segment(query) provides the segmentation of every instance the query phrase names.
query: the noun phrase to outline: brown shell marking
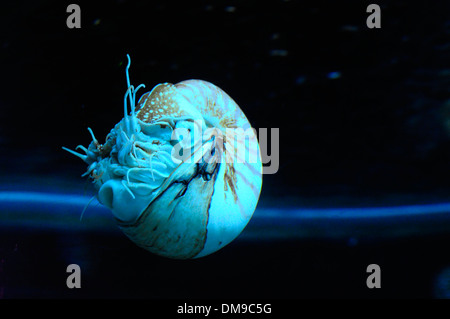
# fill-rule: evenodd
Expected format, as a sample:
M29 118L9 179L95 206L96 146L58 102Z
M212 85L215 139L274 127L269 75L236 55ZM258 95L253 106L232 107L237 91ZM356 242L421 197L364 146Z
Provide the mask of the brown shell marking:
M168 117L166 116L175 117L185 115L183 111L179 107L175 99L176 93L176 89L174 85L170 83L164 83L156 86L152 91L145 94L141 97L136 107L137 118L146 123L151 123L163 117Z
M228 190L228 188L229 188L233 195L234 200L236 203L238 199L236 190L237 186L236 173L234 166L227 163L226 167L225 176L224 174L225 181L224 185L225 197Z
M234 128L238 127L244 123L248 122L245 116L236 103L228 94L218 87L211 83L201 80L186 80L175 84L176 87L182 96L188 100L192 105L196 105L197 109L203 114L207 114L209 117L213 117L219 120L219 124L223 130L225 127Z

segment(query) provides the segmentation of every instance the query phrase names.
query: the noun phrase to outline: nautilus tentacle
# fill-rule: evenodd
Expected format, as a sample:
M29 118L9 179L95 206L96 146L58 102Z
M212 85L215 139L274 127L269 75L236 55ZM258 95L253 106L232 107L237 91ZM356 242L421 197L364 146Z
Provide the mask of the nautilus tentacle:
M144 85L139 85L136 89L130 83L128 70L130 65L130 59L126 71L128 89L124 97L124 117L109 133L104 144L99 143L89 128L93 140L88 148L78 147L84 154L65 149L84 160L89 166L87 171L98 190L98 200L111 209L119 226L127 236L139 246L162 256L184 259L205 256L225 246L238 236L250 219L257 205L262 185L262 169L259 146L255 133L241 109L224 91L209 82L198 80L188 80L175 84L165 83L157 85L150 92L143 94L136 105L136 92Z

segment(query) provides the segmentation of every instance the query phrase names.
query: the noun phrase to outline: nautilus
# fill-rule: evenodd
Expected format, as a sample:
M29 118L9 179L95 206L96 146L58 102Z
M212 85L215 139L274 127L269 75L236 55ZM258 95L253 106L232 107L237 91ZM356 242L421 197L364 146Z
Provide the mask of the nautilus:
M262 168L260 150L256 134L243 112L233 99L217 86L202 80L188 80L175 84L165 83L157 85L149 92L142 95L136 104L136 94L143 84L135 88L129 78L130 56L126 70L127 89L124 98L124 118L108 133L104 144L99 143L92 130L88 128L92 138L89 147L77 146L81 153L62 147L88 164L88 170L84 175L89 175L96 189L99 202L110 209L119 228L137 245L153 253L170 258L185 259L202 257L215 252L230 243L243 231L256 209L262 186Z

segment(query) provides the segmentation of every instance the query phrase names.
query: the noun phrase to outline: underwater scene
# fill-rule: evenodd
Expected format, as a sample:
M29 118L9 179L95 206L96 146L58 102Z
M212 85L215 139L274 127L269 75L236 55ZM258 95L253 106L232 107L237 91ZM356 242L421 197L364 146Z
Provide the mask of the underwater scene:
M0 299L238 299L450 299L450 1L310 1L288 0L264 1L3 1L0 6L0 71Z

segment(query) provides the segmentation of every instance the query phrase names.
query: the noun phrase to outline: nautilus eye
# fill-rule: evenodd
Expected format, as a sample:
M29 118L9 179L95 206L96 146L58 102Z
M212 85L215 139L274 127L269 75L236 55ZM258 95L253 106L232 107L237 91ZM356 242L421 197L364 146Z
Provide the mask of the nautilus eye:
M254 131L241 109L223 90L208 82L200 80L187 80L174 85L169 83L159 84L150 92L143 94L138 103L135 103L136 93L143 85L134 88L130 83L128 70L130 65L129 55L126 75L128 88L124 98L124 117L109 133L104 144L99 143L89 128L93 140L88 147L78 146L85 154L63 148L85 161L88 165L86 175L90 175L98 192L98 200L111 210L121 230L137 245L151 252L167 257L180 259L197 258L213 253L233 241L243 230L252 216L258 201L262 184L262 169L259 145Z

